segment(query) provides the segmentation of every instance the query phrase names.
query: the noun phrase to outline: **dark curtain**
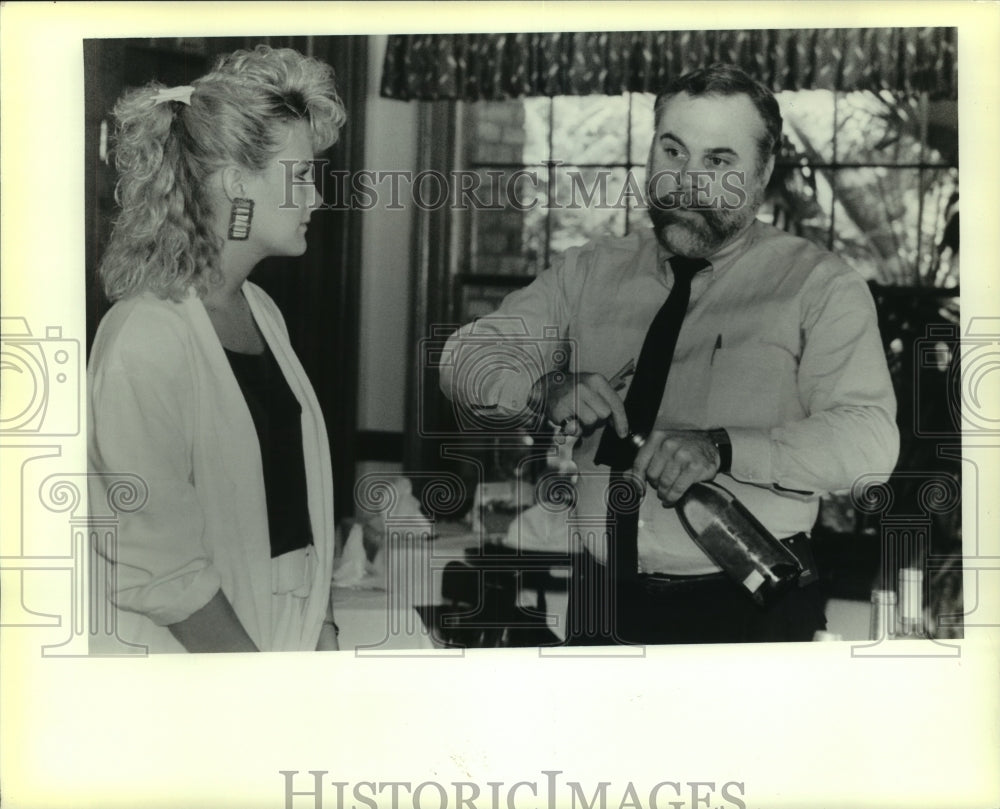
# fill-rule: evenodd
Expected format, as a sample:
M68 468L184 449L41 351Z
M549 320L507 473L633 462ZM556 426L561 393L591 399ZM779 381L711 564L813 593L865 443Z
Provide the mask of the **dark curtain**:
M536 33L389 36L381 87L382 96L401 100L420 99L498 100L527 96L618 94L626 92L658 92L666 83L688 71L717 61L737 64L775 91L809 89L927 92L931 98L957 98L957 30L953 28L862 28L846 29Z

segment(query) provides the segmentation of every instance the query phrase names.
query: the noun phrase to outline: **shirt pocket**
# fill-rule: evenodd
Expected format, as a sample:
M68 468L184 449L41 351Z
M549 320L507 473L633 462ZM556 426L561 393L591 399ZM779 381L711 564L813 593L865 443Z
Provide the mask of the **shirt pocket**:
M710 382L706 413L710 426L765 428L779 425L786 420L789 404L797 401L796 384L797 362L795 356L787 349L777 344L754 341L727 348L715 349L710 364Z

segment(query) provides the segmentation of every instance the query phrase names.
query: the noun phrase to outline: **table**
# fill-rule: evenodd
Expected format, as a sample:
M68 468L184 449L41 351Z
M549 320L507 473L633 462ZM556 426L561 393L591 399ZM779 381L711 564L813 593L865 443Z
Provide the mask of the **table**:
M360 656L379 656L388 653L432 651L436 646L418 611L413 607L404 607L390 603L389 594L386 590L344 588L333 588L334 615L340 630L339 643L342 651L353 651Z
M388 561L384 579L363 582L357 587L334 587L332 596L335 618L340 628L340 648L361 655L425 654L451 645L459 636L478 645L497 645L498 633L506 632L503 639L516 645L542 645L532 639L550 637L554 644L565 639L565 619L568 599L566 588L557 582L568 579L568 565L551 566L551 555L526 555L491 544L480 545L480 536L461 526L451 526L440 530L433 541L415 540L388 547ZM492 623L487 615L476 610L489 609L489 596L499 578L516 576L519 587L514 612L505 611L502 621ZM459 592L464 584L470 584L467 594ZM546 585L543 573L551 576Z

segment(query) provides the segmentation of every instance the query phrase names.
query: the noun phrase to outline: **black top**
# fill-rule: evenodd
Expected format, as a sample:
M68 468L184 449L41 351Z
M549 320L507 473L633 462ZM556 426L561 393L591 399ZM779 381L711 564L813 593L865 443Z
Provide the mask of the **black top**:
M301 408L269 348L260 354L244 354L226 350L226 354L251 413L260 444L272 558L313 544L309 517L301 424Z

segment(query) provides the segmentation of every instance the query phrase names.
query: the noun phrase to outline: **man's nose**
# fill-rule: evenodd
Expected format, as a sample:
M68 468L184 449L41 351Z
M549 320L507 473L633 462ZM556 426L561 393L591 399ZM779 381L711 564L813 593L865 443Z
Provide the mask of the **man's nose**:
M696 184L692 175L692 167L690 158L687 158L679 168L678 173L679 186L682 191L690 191L694 188Z

